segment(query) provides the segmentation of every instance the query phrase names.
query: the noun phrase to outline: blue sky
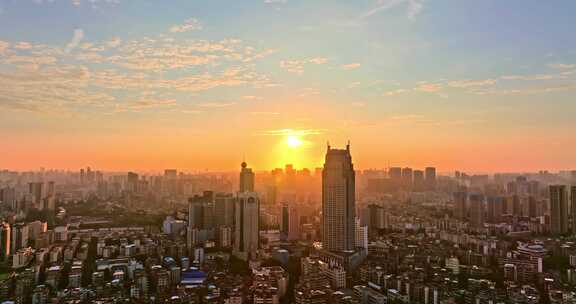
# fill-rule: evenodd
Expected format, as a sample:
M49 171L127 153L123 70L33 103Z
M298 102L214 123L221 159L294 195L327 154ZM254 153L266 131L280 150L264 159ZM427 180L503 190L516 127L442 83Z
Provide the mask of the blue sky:
M362 167L378 167L388 163L423 165L437 163L448 169L466 167L477 171L549 168L557 169L576 166L572 152L576 142L569 134L575 130L576 52L574 1L510 0L506 1L416 0L314 1L283 0L229 1L55 0L0 0L0 132L9 135L5 167L31 168L37 166L75 167L91 161L114 169L140 165L154 170L173 163L188 168L230 168L239 156L221 148L222 141L236 146L244 154L254 155L255 165L265 168L288 161L317 166L325 140L357 142ZM286 153L275 144L289 134L298 134L310 144L302 151ZM124 152L129 145L148 152L133 160ZM472 160L462 156L474 149L486 157ZM48 152L40 155L29 152L48 147ZM203 143L201 148L184 143ZM268 146L266 154L257 147Z

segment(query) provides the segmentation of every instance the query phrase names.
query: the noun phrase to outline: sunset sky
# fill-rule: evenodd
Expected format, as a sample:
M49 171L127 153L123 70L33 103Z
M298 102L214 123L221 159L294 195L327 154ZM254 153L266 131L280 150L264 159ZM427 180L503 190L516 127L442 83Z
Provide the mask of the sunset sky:
M297 168L321 166L327 142L342 147L350 140L355 168L383 168L387 166L436 166L441 173L457 169L474 172L576 169L576 1L508 0L465 1L461 0L236 0L230 1L148 0L0 0L0 169L77 168L88 166L106 170L159 170L170 167L185 170L235 170L243 158L257 171L293 163Z

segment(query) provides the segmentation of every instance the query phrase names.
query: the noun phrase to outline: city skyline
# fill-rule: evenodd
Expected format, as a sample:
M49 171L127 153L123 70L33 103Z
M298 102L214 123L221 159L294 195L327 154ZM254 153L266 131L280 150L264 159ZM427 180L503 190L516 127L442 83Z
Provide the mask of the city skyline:
M89 165L110 170L160 170L167 167L202 170L234 170L244 155L254 169L277 167L287 163L310 168L321 166L325 141L341 144L350 139L355 147L358 168L375 168L398 164L419 167L433 165L445 171L508 172L573 169L576 164L571 152L576 146L575 139L565 133L575 128L573 95L576 88L576 42L571 38L576 4L566 1L553 6L541 1L435 1L431 0L301 1L296 0L214 1L207 3L174 0L168 5L151 1L22 0L0 2L0 132L3 138L1 168L28 170L40 167L74 169Z

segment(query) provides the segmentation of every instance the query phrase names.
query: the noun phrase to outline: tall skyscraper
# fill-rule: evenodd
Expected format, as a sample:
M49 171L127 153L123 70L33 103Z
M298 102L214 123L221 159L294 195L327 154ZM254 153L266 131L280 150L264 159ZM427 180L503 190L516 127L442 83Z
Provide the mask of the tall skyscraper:
M234 242L234 255L244 260L248 260L256 256L259 245L259 200L256 192L239 192L236 200L235 213Z
M4 261L6 258L10 256L11 252L11 228L9 224L7 223L0 223L0 261Z
M551 232L554 234L563 234L568 232L568 201L566 189L566 186L562 185L551 185L549 189L550 195L550 206L551 228Z
M355 174L350 153L350 147L348 144L345 149L332 149L328 146L323 170L322 187L322 235L323 249L334 252L343 251L353 251L355 247Z
M241 166L240 179L240 188L239 192L254 192L254 178L255 180L254 174L251 168L247 168L247 166L246 162L242 162Z

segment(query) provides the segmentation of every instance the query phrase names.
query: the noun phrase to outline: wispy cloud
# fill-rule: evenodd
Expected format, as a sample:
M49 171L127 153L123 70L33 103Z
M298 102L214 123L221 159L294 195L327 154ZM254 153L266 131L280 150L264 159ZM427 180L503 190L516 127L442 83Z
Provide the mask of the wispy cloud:
M172 33L180 33L187 32L195 30L199 30L203 28L203 26L200 21L194 18L191 18L186 20L183 24L177 25L172 26L169 31Z
M483 80L456 80L448 81L447 85L451 87L457 88L461 88L478 87L495 85L498 81L494 79L485 79Z
M414 20L419 13L420 13L423 8L423 0L379 0L378 5L367 12L360 16L360 19L364 19L372 16L379 13L384 12L399 6L405 6L406 10L406 15L410 20Z
M258 111L254 111L249 113L252 115L270 116L277 116L281 114L280 112L276 112Z
M347 64L341 65L341 68L345 70L350 70L359 68L362 65L359 63L349 63L351 64Z
M443 88L444 87L440 84L430 83L422 83L417 86L413 89L416 91L431 93L436 93L442 90Z
M222 108L232 106L236 104L235 102L205 102L197 104L199 107L212 108Z
M71 3L75 6L80 6L84 3L90 4L93 7L98 4L100 3L109 4L119 4L121 0L71 0ZM35 0L35 1L40 3L47 2L54 2L54 0Z
M67 45L65 51L68 52L69 52L76 48L80 43L84 37L84 30L79 28L74 30L72 39L71 40Z
M555 75L545 74L538 74L536 75L509 75L501 76L500 78L504 80L522 80L526 81L541 80L550 80L558 78L559 77Z
M242 96L242 98L243 100L254 101L262 100L263 98L259 96L249 95L244 95L246 96Z
M322 65L327 63L329 59L322 57L317 57L315 58L308 59L302 60L284 60L280 61L279 66L283 69L289 72L298 74L302 74L304 71L305 65L307 64Z
M395 89L397 90L388 91L383 94L385 96L395 96L403 94L409 91L405 89Z
M576 69L576 64L555 63L554 63L550 64L547 66L554 69L562 70L565 70Z
M172 107L177 105L176 99L156 99L151 96L146 96L136 101L122 104L116 104L114 112L125 112L129 111L136 112L146 109L152 109L162 107Z

